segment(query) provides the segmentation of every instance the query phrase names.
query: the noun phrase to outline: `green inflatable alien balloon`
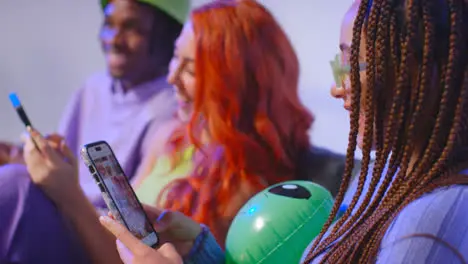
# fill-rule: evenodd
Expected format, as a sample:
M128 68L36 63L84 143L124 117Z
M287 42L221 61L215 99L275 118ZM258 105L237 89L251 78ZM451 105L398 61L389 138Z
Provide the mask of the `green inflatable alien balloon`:
M233 264L252 264L256 263L281 264L288 264L299 263L304 251L310 243L318 234L330 215L334 200L328 190L312 182L298 181L290 181L274 185L259 193L248 201L241 209L234 219L228 233L226 243L226 263Z

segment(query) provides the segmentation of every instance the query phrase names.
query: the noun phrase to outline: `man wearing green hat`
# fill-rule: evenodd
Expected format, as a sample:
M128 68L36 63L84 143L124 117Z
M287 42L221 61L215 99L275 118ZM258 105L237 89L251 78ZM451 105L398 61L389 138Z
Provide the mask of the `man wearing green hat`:
M67 144L77 156L82 144L104 139L110 143L126 174L132 177L139 168L141 158L149 151L146 147L155 131L175 115L176 103L172 89L166 82L166 76L173 51L173 45L181 30L190 9L190 0L100 0L100 5L104 14L104 18L99 37L107 66L107 72L93 75L73 95L62 116L58 131L66 140ZM0 142L0 164L21 162L21 154L16 146L6 143ZM92 200L100 199L100 192L88 174L87 169L81 163L80 172L80 180L85 191Z
M169 63L173 55L173 45L181 30L190 8L190 0L100 0L104 18L99 37L107 66L107 73L92 76L74 95L62 119L58 133L65 136L67 144L77 156L80 148L84 144L104 139L111 145L125 172L129 177L133 176L139 168L141 157L146 155L151 150L147 149L148 144L157 129L174 116L176 104L172 88L165 82ZM80 182L88 197L102 205L100 192L84 164L80 163Z
M175 117L176 104L172 89L165 81L169 63L173 55L173 45L180 32L190 8L190 0L100 0L104 18L99 37L107 66L107 72L90 77L81 88L76 91L66 110L60 123L59 134L63 135L72 152L77 156L80 148L83 144L105 139L111 145L126 175L132 177L139 169L141 157L152 151L147 148L156 130L166 122ZM10 190L0 194L0 263L79 263L88 262L82 258L90 257L93 262L104 263L119 259L116 253L114 240L107 237L97 219L93 206L85 201L80 208L75 207L69 210L57 210L57 201L52 201L32 183L26 169L21 165L0 167L2 188ZM101 198L100 192L85 166L79 161L79 182L86 196L97 208L106 206ZM71 197L61 197L68 202ZM71 243L76 240L82 243ZM79 234L78 240L73 238Z

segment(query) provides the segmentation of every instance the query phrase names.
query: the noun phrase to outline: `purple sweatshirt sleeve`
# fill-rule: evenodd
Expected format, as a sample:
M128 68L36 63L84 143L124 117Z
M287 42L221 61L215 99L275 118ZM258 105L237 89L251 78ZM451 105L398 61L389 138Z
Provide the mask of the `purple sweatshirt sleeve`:
M0 167L0 263L62 263L79 264L90 263L87 254L74 230L68 220L57 209L56 205L43 193L41 189L32 182L25 166L20 164L11 164Z
M225 262L225 255L223 251L216 241L214 237L206 226L202 225L202 231L197 238L191 251L184 259L184 264L221 264Z

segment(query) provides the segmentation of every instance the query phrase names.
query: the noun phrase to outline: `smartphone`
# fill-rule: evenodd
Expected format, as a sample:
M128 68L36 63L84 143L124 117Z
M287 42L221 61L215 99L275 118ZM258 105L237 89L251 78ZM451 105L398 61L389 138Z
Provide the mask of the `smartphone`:
M159 241L158 235L155 231L135 193L108 143L104 141L100 141L84 145L80 152L81 157L101 191L103 198L108 208L116 219L132 233L136 237L141 240L144 244L154 248L158 245Z

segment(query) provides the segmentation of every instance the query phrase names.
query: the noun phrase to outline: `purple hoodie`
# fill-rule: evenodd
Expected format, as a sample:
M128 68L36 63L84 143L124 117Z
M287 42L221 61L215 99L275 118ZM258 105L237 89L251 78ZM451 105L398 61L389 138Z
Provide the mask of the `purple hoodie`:
M135 175L139 168L141 157L147 154L149 142L154 135L155 130L173 117L176 109L176 103L172 89L166 81L165 77L161 77L133 88L125 93L117 81L113 81L108 75L101 74L90 77L82 88L75 92L64 114L58 130L59 134L64 135L68 145L78 157L80 148L85 144L101 140L108 141L127 176L131 178ZM92 202L102 205L100 192L84 164L80 161L79 173L81 185Z

